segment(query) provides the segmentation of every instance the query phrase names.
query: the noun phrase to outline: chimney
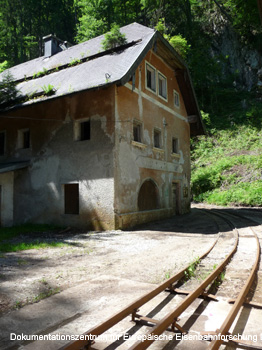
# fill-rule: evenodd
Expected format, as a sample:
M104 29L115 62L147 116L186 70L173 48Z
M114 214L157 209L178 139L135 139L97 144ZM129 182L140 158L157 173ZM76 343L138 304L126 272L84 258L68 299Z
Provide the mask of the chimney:
M44 45L44 55L45 57L49 57L54 55L57 53L67 49L68 48L68 44L65 40L65 42L58 38L54 35L50 34L50 35L43 37Z

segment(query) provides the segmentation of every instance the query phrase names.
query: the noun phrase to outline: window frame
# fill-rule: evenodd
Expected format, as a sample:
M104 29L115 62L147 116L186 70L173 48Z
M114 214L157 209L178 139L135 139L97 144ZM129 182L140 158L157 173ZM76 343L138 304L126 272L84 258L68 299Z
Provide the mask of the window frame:
M162 130L158 128L154 128L153 133L153 148L160 150L162 149ZM156 140L155 136L158 135L158 137L159 145L156 145Z
M172 137L172 154L178 154L179 152L179 139L176 137ZM174 141L176 145L174 148Z
M174 106L179 109L180 107L180 95L178 91L174 90L173 91L173 96ZM177 100L177 104L176 102Z
M133 122L133 141L139 143L143 143L143 126L142 122L134 119ZM139 130L137 139L135 139L135 127L138 127L138 131Z
M155 94L157 94L157 69L149 63L146 60L145 63L145 83L146 89L147 89ZM148 86L148 71L150 72L151 70L151 74L154 73L154 89L151 88L153 87Z
M158 72L158 96L166 101L168 100L168 92L167 81L167 77L159 71ZM165 82L164 87L165 85L165 96L163 93L161 96L160 91L160 80L161 80Z

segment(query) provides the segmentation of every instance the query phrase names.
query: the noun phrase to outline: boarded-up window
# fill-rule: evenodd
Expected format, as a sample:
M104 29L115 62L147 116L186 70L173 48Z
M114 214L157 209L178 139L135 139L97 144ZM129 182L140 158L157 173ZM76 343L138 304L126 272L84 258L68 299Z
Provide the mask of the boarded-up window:
M79 214L79 184L65 184L64 187L64 204L65 214Z
M138 197L138 207L139 211L151 210L158 209L159 207L159 200L158 189L155 183L151 180L146 180L143 184L140 189Z
M5 132L0 132L0 156L3 156L5 153Z

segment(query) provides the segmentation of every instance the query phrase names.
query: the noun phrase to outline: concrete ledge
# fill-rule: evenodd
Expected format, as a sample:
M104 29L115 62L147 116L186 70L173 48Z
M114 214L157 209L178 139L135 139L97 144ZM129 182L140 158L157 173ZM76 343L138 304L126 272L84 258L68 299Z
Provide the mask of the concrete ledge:
M116 229L123 229L132 227L141 224L159 220L169 217L170 217L174 214L173 212L173 208L167 208L163 209L159 209L146 211L131 212L129 213L117 214L115 216L115 223Z

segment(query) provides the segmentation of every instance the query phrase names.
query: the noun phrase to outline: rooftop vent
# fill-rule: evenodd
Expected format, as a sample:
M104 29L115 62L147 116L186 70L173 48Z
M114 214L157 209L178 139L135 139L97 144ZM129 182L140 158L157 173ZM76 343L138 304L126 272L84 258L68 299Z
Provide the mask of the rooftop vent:
M67 49L67 48L71 46L67 41L64 41L60 39L54 35L50 34L50 35L43 37L44 45L44 55L45 57L49 57L54 55L57 53Z

